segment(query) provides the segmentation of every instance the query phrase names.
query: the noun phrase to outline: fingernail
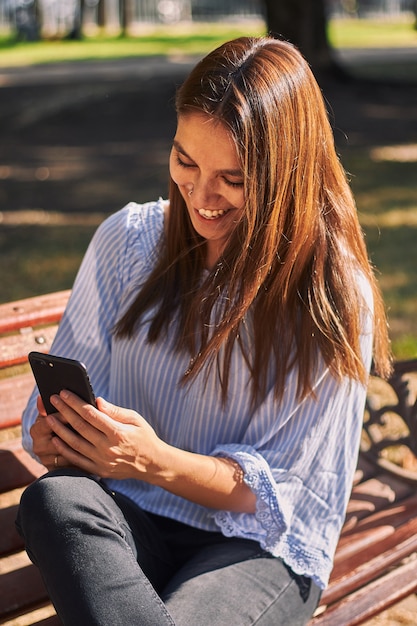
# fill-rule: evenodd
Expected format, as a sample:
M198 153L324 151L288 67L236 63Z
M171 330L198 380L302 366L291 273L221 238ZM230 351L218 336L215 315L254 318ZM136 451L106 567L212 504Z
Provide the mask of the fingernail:
M46 420L48 424L51 428L55 425L56 421L56 419L51 415L47 415Z

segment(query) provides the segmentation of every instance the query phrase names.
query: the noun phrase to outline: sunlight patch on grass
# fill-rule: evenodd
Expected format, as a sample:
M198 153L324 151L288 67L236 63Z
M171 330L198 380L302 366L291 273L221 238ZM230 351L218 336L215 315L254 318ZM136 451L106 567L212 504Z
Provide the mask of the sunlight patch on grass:
M416 208L416 188L408 188L397 185L387 180L385 183L381 182L380 186L373 188L367 188L363 190L356 190L355 194L358 208L361 214L365 213L369 215L388 215L387 220L391 220L393 215L399 211L398 216L402 215L402 219L411 220L414 225L414 219L413 214Z
M258 36L266 33L266 25L262 19L244 20L237 22L234 17L222 23L181 23L177 25L161 26L147 25L126 37L99 33L87 34L82 41L59 40L48 40L36 42L18 42L9 34L0 36L0 67L7 67L80 60L116 59L124 57L158 55L177 58L186 55L203 55L224 41L243 35ZM404 47L417 47L417 32L413 27L413 20L410 15L407 19L390 20L352 19L334 19L329 22L328 29L330 42L335 48Z
M404 18L396 19L350 19L348 18L331 20L329 24L329 38L333 46L337 48L365 48L378 47L382 48L397 47L417 47L417 32L414 28L414 20L411 14Z
M399 219L410 220L414 224L414 213L417 207L417 194L416 165L413 161L372 160L372 152L378 147L350 149L345 152L342 159L344 167L347 171L360 215L366 214L366 219L370 220L372 215L388 215L387 220L391 220L396 211L401 211L398 215Z
M398 271L384 276L379 280L385 289L397 289L405 287L408 284L409 280L406 272L402 271Z
M371 149L370 154L371 159L376 162L384 161L403 162L417 162L417 144L403 144L401 145L396 145L377 147Z
M359 218L362 225L370 227L374 226L377 227L393 227L404 226L417 227L417 203L415 207L404 209L395 209L380 213L369 213L359 212Z
M97 60L162 55L175 58L185 55L202 55L227 40L244 35L255 36L265 34L266 30L265 24L259 19L237 23L225 22L221 24L195 24L191 26L180 26L158 27L137 36L128 36L124 37L104 35L87 36L81 41L61 40L47 40L35 42L18 42L9 37L0 38L0 66L6 67L81 60Z
M80 226L84 227L89 226L98 226L105 218L107 214L97 213L63 213L38 210L27 210L25 211L16 211L0 212L0 224L11 226L36 225L49 226L65 225Z

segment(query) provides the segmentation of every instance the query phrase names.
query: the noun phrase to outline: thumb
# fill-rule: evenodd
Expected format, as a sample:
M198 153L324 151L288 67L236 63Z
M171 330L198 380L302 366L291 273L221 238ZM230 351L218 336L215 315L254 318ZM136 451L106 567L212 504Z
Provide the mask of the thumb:
M113 418L115 418L117 415L119 407L109 402L102 397L97 397L96 400L97 409L104 413Z
M137 422L137 414L133 411L129 409L122 408L109 402L101 397L96 398L97 409L102 412L112 419L120 423L130 424Z

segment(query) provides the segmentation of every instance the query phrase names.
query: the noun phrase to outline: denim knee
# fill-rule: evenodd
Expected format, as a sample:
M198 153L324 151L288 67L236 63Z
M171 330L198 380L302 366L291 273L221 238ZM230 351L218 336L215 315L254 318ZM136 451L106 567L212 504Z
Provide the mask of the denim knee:
M42 542L52 541L54 533L60 534L64 525L68 526L79 513L75 513L82 503L83 497L91 501L91 497L89 485L92 480L96 483L95 488L98 486L95 479L77 470L58 470L44 475L28 486L22 495L17 516L16 525L18 531L24 539L28 548L35 539Z

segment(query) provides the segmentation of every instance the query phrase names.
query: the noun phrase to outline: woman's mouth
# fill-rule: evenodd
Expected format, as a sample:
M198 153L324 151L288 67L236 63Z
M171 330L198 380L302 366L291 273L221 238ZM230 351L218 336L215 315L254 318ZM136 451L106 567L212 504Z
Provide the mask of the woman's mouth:
M219 218L223 216L227 213L228 213L230 209L224 210L222 209L218 210L200 209L197 211L199 215L205 219L210 220L214 220Z

